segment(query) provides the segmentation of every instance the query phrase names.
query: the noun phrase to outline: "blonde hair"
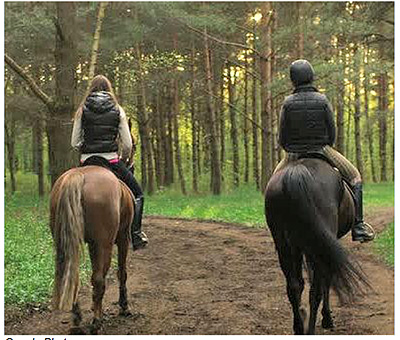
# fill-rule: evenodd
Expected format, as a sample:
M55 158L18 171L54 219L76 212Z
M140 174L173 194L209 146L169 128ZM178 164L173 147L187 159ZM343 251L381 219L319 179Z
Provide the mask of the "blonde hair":
M77 110L75 113L74 117L78 117L77 116L82 114L82 109L83 105L86 100L86 99L91 93L103 91L108 92L111 96L114 102L117 106L119 105L116 97L114 93L112 85L108 78L102 75L96 75L92 80L89 88Z

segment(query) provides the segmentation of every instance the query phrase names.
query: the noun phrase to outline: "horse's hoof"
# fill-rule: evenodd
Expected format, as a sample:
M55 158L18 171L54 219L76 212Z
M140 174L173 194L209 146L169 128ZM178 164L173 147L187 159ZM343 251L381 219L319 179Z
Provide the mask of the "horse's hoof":
M92 324L88 326L89 332L92 335L97 335L99 331L101 328L101 320L99 319L94 319L92 322Z
M322 328L326 329L330 329L334 328L334 324L332 319L330 318L323 318L322 321Z
M95 325L90 325L88 326L89 332L89 334L92 335L98 335L99 327Z
M302 307L300 307L299 310L300 315L303 322L304 324L307 320L307 312L306 308Z
M86 332L82 329L84 328L78 327L71 327L69 331L69 334L72 335L86 335Z
M129 309L122 309L124 310L120 310L119 315L119 316L128 317L132 317L133 315L130 311Z

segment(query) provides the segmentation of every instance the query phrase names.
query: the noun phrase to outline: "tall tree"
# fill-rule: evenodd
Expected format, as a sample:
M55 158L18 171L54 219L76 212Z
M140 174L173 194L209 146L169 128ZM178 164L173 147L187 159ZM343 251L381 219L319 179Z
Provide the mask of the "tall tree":
M56 4L56 11L57 15L54 23L56 28L55 61L55 93L53 98L47 95L38 85L34 78L22 67L9 56L5 53L5 61L7 65L23 78L32 91L46 106L48 110L48 116L46 128L49 147L49 165L52 184L67 169L73 164L73 158L70 146L65 141L69 141L72 127L71 120L71 115L74 111L75 107L76 81L75 81L77 62L75 27L76 12L75 3L71 2L60 2Z
M364 90L364 109L366 124L366 137L368 141L368 147L369 157L371 169L371 174L373 182L377 182L377 179L375 167L374 147L373 128L373 123L370 117L370 108L369 104L370 100L370 82L369 71L367 70L369 57L369 49L366 45L364 53L364 80L363 84Z
M219 154L219 148L218 141L216 137L217 133L215 127L215 113L213 93L212 77L211 62L211 55L208 38L207 29L204 29L204 56L205 60L206 80L207 114L207 124L210 143L211 176L211 190L214 195L219 195L221 192L221 170Z
M89 82L88 87L92 78L93 79L95 72L97 62L99 46L100 42L100 37L101 29L103 21L105 14L105 10L108 4L108 2L104 1L99 3L98 7L99 7L96 26L94 35L93 40L89 70L88 77Z
M362 153L361 144L361 110L360 87L360 53L357 48L355 48L353 57L354 61L354 97L355 95L354 102L354 134L356 154L356 161L357 167L362 177L364 172L363 165Z
M271 94L270 90L271 74L271 67L270 63L271 51L271 33L272 11L272 6L270 2L265 2L262 7L262 11L261 28L263 32L261 40L260 74L261 82L260 96L261 102L261 115L262 137L262 146L261 151L262 155L261 162L262 173L261 180L261 189L263 191L272 173L271 154L271 117L272 113L271 110Z
M233 160L232 164L233 168L233 183L234 187L239 187L239 149L238 134L236 112L236 78L237 76L235 67L228 63L228 87L229 103L230 125L230 132L232 145L233 155Z

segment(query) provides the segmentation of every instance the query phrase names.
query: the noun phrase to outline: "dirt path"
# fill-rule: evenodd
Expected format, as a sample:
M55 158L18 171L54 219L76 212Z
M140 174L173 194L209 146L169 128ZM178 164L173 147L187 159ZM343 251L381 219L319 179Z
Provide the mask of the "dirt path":
M105 315L103 334L188 334L291 334L291 311L286 295L285 281L278 265L277 258L269 231L226 224L157 218L145 219L144 227L151 241L151 246L139 253L129 253L128 290L133 317L128 318L120 317L115 303L118 298L118 288L115 269L111 271L104 303ZM359 258L375 289L370 297L350 306L339 306L334 296L332 307L336 328L332 331L323 330L318 323L317 334L394 334L394 271L383 264L371 254L371 244L358 245L347 238L343 241L354 255ZM47 309L19 312L6 308L5 335L18 334L68 334L70 316L51 313ZM369 220L379 231L394 219L394 208L377 210ZM82 287L80 294L85 321L90 318L90 287ZM307 297L303 294L303 301L308 301Z

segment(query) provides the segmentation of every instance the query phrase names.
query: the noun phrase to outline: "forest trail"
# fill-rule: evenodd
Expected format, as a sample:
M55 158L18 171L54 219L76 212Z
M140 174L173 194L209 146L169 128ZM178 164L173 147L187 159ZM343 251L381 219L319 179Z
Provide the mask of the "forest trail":
M271 235L268 230L249 228L230 224L149 217L144 220L144 228L151 242L149 247L136 253L129 252L128 271L128 295L133 316L126 319L118 315L118 286L115 267L110 271L104 303L105 316L102 334L115 335L146 334L216 334L292 334L292 314L286 295L286 284L279 266ZM343 241L352 254L359 259L375 290L370 296L350 305L339 306L336 297L332 296L332 305L335 327L332 331L322 329L318 318L317 334L364 334L385 335L394 334L394 270L386 266L371 253L372 244L353 243L348 235ZM42 310L20 311L5 309L5 335L17 334L44 335L68 334L70 315L51 313L46 308ZM394 208L376 209L367 219L379 232L394 219ZM80 292L81 306L84 312L84 321L88 322L90 317L91 289L85 285ZM304 290L303 303L309 301Z

